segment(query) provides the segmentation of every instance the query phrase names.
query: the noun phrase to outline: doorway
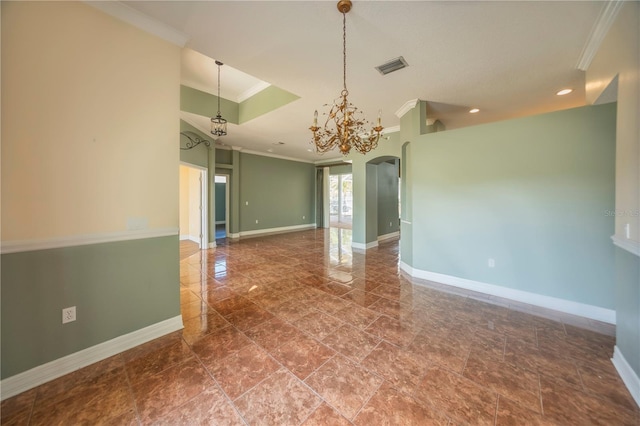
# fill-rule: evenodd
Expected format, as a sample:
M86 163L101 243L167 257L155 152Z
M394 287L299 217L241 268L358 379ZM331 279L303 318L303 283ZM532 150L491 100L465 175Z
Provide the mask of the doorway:
M352 225L353 211L353 197L352 174L342 174L330 175L329 180L330 223L330 227L334 227L351 229Z
M207 198L207 169L184 163L181 163L179 167L179 229L180 241L189 241L195 243L200 250L206 249L208 244L207 210L205 201Z
M216 174L214 179L215 185L215 239L227 238L229 231L229 176Z

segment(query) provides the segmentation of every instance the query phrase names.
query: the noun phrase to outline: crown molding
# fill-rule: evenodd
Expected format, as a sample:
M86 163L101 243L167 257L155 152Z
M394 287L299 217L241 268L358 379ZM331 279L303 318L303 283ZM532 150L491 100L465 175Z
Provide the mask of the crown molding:
M118 1L91 1L85 0L84 3L97 9L105 13L130 24L144 31L180 47L184 47L189 39L188 35L146 15L139 11Z
M388 127L384 129L383 128L382 134L388 134L398 132L400 131L400 126L398 125L396 126Z
M291 161L307 163L313 164L313 161L284 156L276 154L260 152L260 151L249 150L240 148L242 151L244 153L261 156L269 157L286 160Z
M583 71L587 70L611 27L624 3L624 0L609 0L603 4L600 14L596 20L578 61L576 68Z
M410 100L406 102L395 112L395 115L399 118L400 118L405 114L412 109L418 104L419 100L419 99L415 98L417 99Z
M260 82L251 87L238 95L236 102L240 103L246 100L260 92L265 89L271 86L271 84L260 80Z

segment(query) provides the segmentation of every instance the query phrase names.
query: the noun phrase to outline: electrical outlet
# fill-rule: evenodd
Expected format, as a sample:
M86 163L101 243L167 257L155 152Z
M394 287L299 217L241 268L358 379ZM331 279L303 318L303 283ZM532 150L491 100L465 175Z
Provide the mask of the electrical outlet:
M491 259L488 259L488 267L490 268L494 268L495 266L495 260L493 258L489 258Z
M66 308L62 309L62 323L64 324L75 321L76 319L76 306Z
M392 227L392 222L390 222L389 226Z
M255 223L258 224L259 222L260 221L256 219Z
M307 218L306 217L304 214L302 217L303 220Z

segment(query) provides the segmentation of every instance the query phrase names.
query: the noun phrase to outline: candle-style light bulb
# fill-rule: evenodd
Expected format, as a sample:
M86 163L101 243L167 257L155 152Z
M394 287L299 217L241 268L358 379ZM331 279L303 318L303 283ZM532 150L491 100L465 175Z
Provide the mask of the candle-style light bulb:
M315 110L314 115L314 127L317 127L317 122L318 112L319 111Z
M381 125L381 110L379 110L377 124L378 127L382 126Z

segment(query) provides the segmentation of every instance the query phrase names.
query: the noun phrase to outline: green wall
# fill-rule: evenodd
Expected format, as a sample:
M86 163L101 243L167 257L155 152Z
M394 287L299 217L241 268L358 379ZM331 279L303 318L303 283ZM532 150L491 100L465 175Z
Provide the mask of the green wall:
M350 164L343 164L339 165L336 165L330 166L330 175L349 174L353 173L352 172L352 165Z
M616 299L616 344L635 373L640 375L640 257L616 246L615 251Z
M180 161L206 168L208 167L208 152L209 148L205 144L201 144L196 147L188 150L180 149ZM213 146L213 139L199 131L199 130L182 120L180 120L180 132L187 131L194 132L202 138L210 141L211 146ZM179 146L184 147L188 140L185 136L179 135Z
M390 234L399 231L398 193L399 160L392 163L386 162L379 163L377 173L378 181L377 185L378 191L377 196L378 236Z
M178 235L172 236L6 254L1 255L2 361L1 374L3 379L103 342L180 315ZM62 308L77 306L77 321L62 325L61 320Z
M313 164L293 161L244 153L240 153L240 188L238 196L240 197L240 231L248 231L315 223L315 168Z
M222 221L226 221L226 192L225 187L226 189L226 183L215 183L215 221L218 222Z
M180 85L180 107L181 111L189 112L207 117L215 117L218 111L217 96L186 86ZM220 97L220 109L221 115L230 123L239 124L239 105L232 101Z
M274 110L298 99L300 97L275 86L272 85L250 97L239 104L239 122L243 123Z
M419 269L612 309L614 305L614 256L610 237L614 232L613 218L604 213L614 208L615 103L599 106L585 107L501 122L418 136L411 142L413 222L413 267ZM495 268L488 268L488 258L495 259Z

